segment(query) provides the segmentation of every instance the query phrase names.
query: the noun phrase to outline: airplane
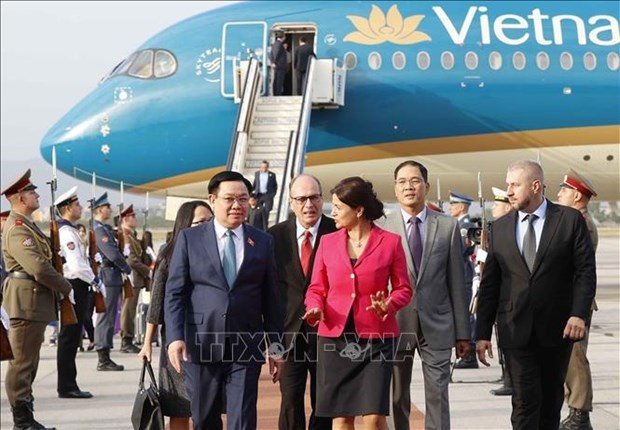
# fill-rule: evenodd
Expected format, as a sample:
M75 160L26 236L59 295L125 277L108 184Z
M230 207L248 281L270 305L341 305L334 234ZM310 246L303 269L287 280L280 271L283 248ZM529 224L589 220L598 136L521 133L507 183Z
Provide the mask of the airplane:
M554 200L556 187L569 167L589 177L595 184L599 200L620 200L619 144L620 140L620 34L617 1L573 2L537 1L424 1L378 2L318 1L266 2L242 2L196 15L161 31L135 50L100 81L97 87L59 120L42 139L40 152L49 163L55 147L59 170L89 182L94 172L103 187L116 188L123 182L126 192L148 192L155 196L205 198L207 179L228 165L242 91L252 58L258 61L257 96L272 108L272 117L264 120L268 126L282 121L278 114L285 111L286 96L271 97L268 52L276 31L283 32L293 56L302 36L313 46L320 75L312 77L312 107L301 169L321 179L325 193L343 177L358 175L372 181L381 199L394 201L393 169L402 160L415 159L428 166L432 188L429 198L440 200L451 190L491 198L491 186L504 186L506 167L517 159L539 159L545 170L548 196ZM259 165L263 154L259 151L245 167L249 171ZM276 157L271 164L282 175L284 161ZM295 78L289 92L298 93Z

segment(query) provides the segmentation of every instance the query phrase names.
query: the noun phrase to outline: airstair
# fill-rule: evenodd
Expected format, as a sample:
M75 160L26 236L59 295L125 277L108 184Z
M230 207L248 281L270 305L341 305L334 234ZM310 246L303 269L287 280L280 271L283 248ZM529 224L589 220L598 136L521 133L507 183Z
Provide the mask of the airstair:
M269 226L288 218L289 185L292 178L304 171L306 149L308 140L311 111L313 106L313 86L316 82L315 76L319 60L310 59L303 96L262 96L260 91L264 88L259 60L253 58L248 61L242 62L235 69L235 98L240 104L227 165L228 169L240 172L253 183L255 173L263 160L269 161L271 171L276 173L278 188L273 207L269 217ZM344 69L340 68L336 77L330 77L330 81L336 79L342 95L338 99L342 105L344 101ZM334 104L332 100L318 101L316 105L328 106ZM335 60L326 60L327 62L335 64ZM329 84L335 89L337 85Z

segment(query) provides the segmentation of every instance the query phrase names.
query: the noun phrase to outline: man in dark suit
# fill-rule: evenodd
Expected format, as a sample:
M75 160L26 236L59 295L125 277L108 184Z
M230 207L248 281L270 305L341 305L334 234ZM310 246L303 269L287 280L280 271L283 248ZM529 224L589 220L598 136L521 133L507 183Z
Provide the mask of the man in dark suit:
M449 389L451 349L456 348L457 357L465 357L469 352L469 336L468 304L465 298L462 240L456 219L426 208L425 199L430 187L427 168L417 161L407 160L397 166L394 172L395 194L399 204L399 209L387 215L384 227L392 232L400 234L407 261L410 282L415 292L413 300L397 314L401 335L395 360L392 387L392 407L389 425L391 429L399 430L408 429L411 404L410 389L414 354L416 349L421 359L425 391L425 429L450 429Z
M513 380L512 414L511 419L513 428L526 429L558 429L564 394L564 382L573 342L584 338L591 305L595 294L596 278L594 252L585 221L578 210L553 204L544 197L544 173L539 163L527 160L514 162L508 169L506 178L509 201L515 210L493 222L490 228L489 252L480 288L477 315L477 352L479 360L487 366L486 353L492 358L491 333L496 317L497 321L499 345L506 353L507 366Z
M311 46L307 44L307 40L305 36L300 37L300 43L295 52L294 64L294 68L296 72L297 82L297 92L299 95L303 95L303 91L305 84L306 80L306 76L309 59L312 56L316 56Z
M273 96L280 96L283 94L285 75L286 77L287 59L287 52L283 45L285 38L284 34L278 31L275 35L275 39L271 47L269 54L270 65L274 73L273 80Z
M304 299L311 277L315 253L322 235L336 231L333 219L322 215L323 202L320 182L315 177L308 175L299 175L290 183L290 206L296 217L273 226L268 232L274 236L276 262L279 276L280 293L285 305L285 347L287 351L286 364L280 381L281 401L279 424L279 430L306 430L306 423L304 397L308 372L310 376L310 395L312 410L308 429L313 430L329 430L333 427L331 418L316 417L314 413L316 397L316 376L317 340L316 329L303 323L302 318L305 312Z
M263 159L259 170L255 172L254 181L252 188L258 199L258 205L266 207L267 217L273 206L273 201L278 187L275 173L269 170L269 161Z
M165 295L165 320L167 332L169 361L177 371L185 373L194 429L222 429L221 415L225 396L228 428L247 430L255 429L257 423L256 408L260 370L265 358L265 337L271 342L270 351L283 349L278 345L283 329L283 315L277 283L272 237L244 223L251 185L239 172L225 171L215 175L208 184L209 200L215 216L212 221L182 231L178 236L170 266ZM280 379L283 362L282 356L269 355L269 364L274 383Z
M263 231L267 231L268 221L268 214L266 210L265 206L258 206L258 200L255 194L252 194L250 197L247 217L246 222L253 227Z

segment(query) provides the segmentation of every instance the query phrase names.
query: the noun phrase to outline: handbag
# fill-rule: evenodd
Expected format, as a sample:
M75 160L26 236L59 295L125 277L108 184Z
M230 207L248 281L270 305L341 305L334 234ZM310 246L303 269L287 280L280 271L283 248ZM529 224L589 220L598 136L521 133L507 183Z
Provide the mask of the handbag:
M14 358L13 354L8 335L8 332L2 322L0 322L0 361L11 360Z
M135 399L131 416L131 420L134 430L164 430L164 420L159 400L159 392L152 367L149 361L144 357L143 365L139 381L139 388ZM147 370L150 378L150 384L148 388L145 388L145 374Z

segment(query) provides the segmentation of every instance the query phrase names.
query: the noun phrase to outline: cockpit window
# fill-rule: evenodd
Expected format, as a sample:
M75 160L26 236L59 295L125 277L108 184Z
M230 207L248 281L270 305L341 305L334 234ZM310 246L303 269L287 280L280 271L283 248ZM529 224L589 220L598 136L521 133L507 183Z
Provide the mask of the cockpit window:
M175 57L170 51L158 49L159 50L148 49L132 53L128 58L118 65L115 68L106 79L121 75L127 75L142 79L158 79L165 78L174 74L177 70L178 63Z
M154 72L155 78L161 78L169 76L175 73L177 65L175 58L168 51L158 50L155 55Z
M149 50L141 52L134 61L128 71L128 75L140 78L147 79L151 77L153 73L153 51Z

